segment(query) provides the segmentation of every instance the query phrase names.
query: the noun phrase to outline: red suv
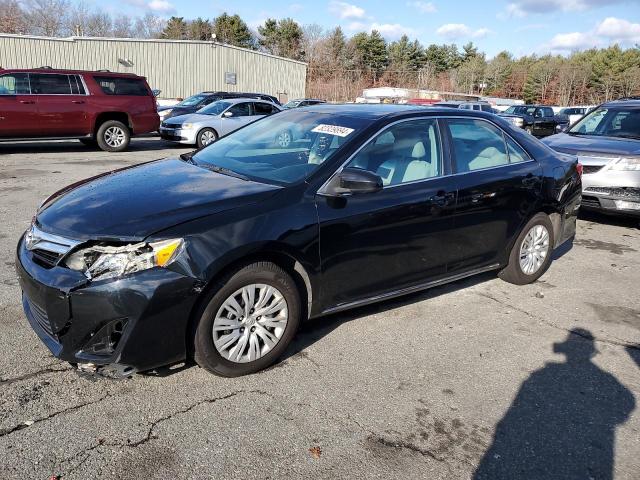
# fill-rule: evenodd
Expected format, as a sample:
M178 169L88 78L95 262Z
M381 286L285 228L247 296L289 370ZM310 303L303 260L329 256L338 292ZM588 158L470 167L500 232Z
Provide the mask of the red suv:
M126 149L133 134L141 134L158 130L159 124L155 98L144 77L132 74L116 73L105 71L78 71L43 68L28 70L5 70L0 68L0 141L34 139L54 139L75 138L87 145L97 145L104 151L118 152Z

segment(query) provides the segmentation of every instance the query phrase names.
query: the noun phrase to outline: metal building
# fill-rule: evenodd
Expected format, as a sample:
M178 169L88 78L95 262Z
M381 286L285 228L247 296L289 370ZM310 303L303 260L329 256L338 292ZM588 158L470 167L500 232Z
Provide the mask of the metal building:
M104 38L82 37L57 38L0 34L0 66L6 68L31 68L45 66L56 68L91 70L107 69L111 71L135 73L146 77L151 88L162 90L161 97L168 98L186 97L199 91L210 90L256 92L274 95L282 101L305 96L306 63L236 47L212 42L172 40Z

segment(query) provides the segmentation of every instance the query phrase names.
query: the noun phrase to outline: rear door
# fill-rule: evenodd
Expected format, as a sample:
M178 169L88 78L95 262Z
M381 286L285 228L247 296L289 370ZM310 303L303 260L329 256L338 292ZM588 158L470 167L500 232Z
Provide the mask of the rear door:
M261 118L265 116L268 116L279 111L278 109L269 103L263 102L253 102L252 109L253 107L252 116L254 120Z
M40 119L40 127L47 132L47 136L81 136L91 133L87 111L87 96L82 82L78 80L77 75L50 73L30 73L31 91L36 94L37 107Z
M555 133L555 128L556 124L555 119L555 115L551 107L540 107L535 109L534 116L534 134L541 136L551 135Z
M515 141L488 120L469 118L446 119L444 131L450 142L458 194L453 233L450 238L453 257L448 266L448 274L454 274L487 267L503 261L508 246L536 205L541 185L542 168Z
M29 81L27 73L8 73L0 75L0 137L9 138L29 137L37 135L41 133L41 126L38 121L38 117L36 101L34 96L30 95Z

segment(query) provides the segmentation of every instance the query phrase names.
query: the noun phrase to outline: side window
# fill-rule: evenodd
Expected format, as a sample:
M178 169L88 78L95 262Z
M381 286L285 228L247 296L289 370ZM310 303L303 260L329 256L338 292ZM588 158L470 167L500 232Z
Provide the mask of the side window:
M17 73L13 74L0 75L0 95L17 95L28 94L30 93L29 82L27 74L21 73Z
M437 124L434 119L424 119L404 122L394 125L370 140L367 144L349 163L347 167L364 169L376 173L382 178L384 186L390 186L437 177L442 174L440 148Z
M270 115L275 112L273 107L266 103L256 102L253 104L254 110L254 115Z
M129 78L105 76L100 75L93 77L100 87L103 92L108 95L139 96L148 96L149 94L144 81L139 78Z
M530 160L530 158L526 152L514 141L509 137L505 136L506 141L509 155L509 163L518 163Z
M509 161L502 132L498 128L483 120L465 119L449 119L447 123L452 139L456 170L459 173L494 167L508 164Z
M85 94L85 90L80 76L78 75L69 75L69 79L71 87L71 90L72 94L83 95Z
M543 110L543 115L545 118L549 118L554 117L554 112L552 108L547 108L549 107L541 109Z
M488 104L482 104L481 106L481 110L487 112L492 112L492 107Z
M242 117L251 115L250 102L242 102L244 103L239 103L232 106L227 111L232 113L234 117Z
M71 94L71 86L69 78L69 75L63 74L30 74L31 88L33 93L44 95L67 95Z

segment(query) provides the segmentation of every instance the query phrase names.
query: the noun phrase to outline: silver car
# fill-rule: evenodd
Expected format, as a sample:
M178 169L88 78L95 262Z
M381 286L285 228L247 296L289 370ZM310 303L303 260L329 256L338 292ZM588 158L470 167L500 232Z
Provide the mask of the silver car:
M607 213L613 213L640 217L640 99L622 99L605 103L581 119L566 132L548 137L541 140L556 151L577 156L583 167L582 184L583 188L582 207Z
M212 103L194 113L169 118L161 123L160 130L160 135L163 139L190 145L196 145L201 148L210 144L219 138L263 117L276 113L282 110L279 106L263 100L242 98L220 100Z

